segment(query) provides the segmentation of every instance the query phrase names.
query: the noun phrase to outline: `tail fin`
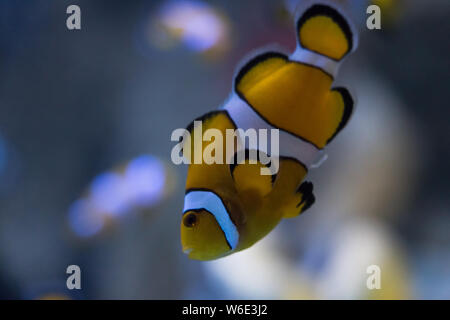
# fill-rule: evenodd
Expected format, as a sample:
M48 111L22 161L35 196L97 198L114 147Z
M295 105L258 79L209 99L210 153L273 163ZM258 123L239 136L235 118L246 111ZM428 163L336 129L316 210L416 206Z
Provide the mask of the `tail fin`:
M329 1L310 1L300 7L297 16L297 29L298 45L303 48L320 54L335 60L341 60L348 54L356 49L357 45L357 34L354 26L347 17L342 9Z

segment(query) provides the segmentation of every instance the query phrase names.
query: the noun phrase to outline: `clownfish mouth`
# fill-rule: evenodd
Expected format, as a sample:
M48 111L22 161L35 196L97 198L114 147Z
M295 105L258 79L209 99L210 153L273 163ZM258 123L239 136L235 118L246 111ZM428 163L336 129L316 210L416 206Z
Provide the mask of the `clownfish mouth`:
M187 254L187 255L194 249L192 248L184 248L183 251L183 253Z

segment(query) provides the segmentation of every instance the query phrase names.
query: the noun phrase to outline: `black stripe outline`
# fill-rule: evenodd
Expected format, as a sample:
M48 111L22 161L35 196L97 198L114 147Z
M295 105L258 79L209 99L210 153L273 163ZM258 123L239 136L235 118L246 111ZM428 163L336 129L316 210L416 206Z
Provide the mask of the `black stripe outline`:
M234 92L238 92L237 87L239 83L248 71L258 64L270 58L281 58L287 62L293 63L313 68L323 72L327 76L334 82L334 76L323 69L315 65L304 62L297 61L289 59L289 56L283 53L278 52L274 51L269 51L264 53L257 55L251 59L243 66L235 77L234 82L233 89L234 87ZM330 58L319 53L318 54L332 60L335 60ZM314 51L304 48L304 49L309 51L314 52Z
M309 172L309 170L305 164L299 160L293 157L280 155L277 157L281 160L291 160L297 163L302 166L305 170L307 172ZM236 130L238 128L236 124L227 110L223 109L225 110L220 110L220 112L224 112L230 121L233 125ZM283 129L279 129L279 130L284 131ZM307 142L309 141L304 141Z
M243 95L243 94L239 92L235 92L242 100L246 102L251 109L265 122L272 127L291 135L296 138L301 140L314 146L317 150L322 150L323 148L318 147L316 144L301 136L287 130L279 127L275 125L270 122L257 110L251 105Z
M264 121L271 126L285 132L314 146L317 150L321 150L324 148L319 148L316 144L301 136L287 130L279 127L273 124L269 121L257 110L253 107L245 97L237 88L241 80L247 72L260 63L270 58L275 57L284 59L288 62L295 63L309 67L311 67L321 71L326 75L330 77L332 82L334 81L334 77L322 69L316 66L301 62L290 60L287 55L280 53L271 51L256 56L252 59L245 65L241 69L238 73L235 79L234 84L233 92L236 94L251 107L252 110ZM230 120L232 118L229 116Z
M194 125L194 121L202 121L202 122L211 118L221 113L223 113L223 110L214 110L206 113L199 117L198 117L191 121L185 129L186 130L189 132L192 132Z
M342 117L338 126L336 130L332 136L327 140L326 144L329 144L336 136L347 124L353 112L354 106L354 101L349 91L344 87L337 87L330 90L333 91L339 92L343 100L344 104L344 109Z
M326 57L335 61L340 61L353 50L353 34L351 29L348 23L345 19L341 13L331 6L323 4L315 4L308 8L301 16L297 22L296 30L297 32L296 36L302 48ZM331 58L325 54L310 49L304 46L300 38L300 30L304 23L309 19L318 16L325 16L331 18L340 28L343 32L348 42L348 50L344 53L340 59Z

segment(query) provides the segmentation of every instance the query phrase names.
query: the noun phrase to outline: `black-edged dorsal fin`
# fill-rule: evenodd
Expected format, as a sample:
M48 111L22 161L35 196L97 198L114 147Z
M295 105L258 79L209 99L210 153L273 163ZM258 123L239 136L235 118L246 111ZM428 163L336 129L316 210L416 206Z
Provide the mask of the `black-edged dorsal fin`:
M288 57L284 54L278 52L271 51L258 54L245 63L239 70L234 80L234 90L240 95L246 96L245 95L252 87L275 71L284 66L288 63Z

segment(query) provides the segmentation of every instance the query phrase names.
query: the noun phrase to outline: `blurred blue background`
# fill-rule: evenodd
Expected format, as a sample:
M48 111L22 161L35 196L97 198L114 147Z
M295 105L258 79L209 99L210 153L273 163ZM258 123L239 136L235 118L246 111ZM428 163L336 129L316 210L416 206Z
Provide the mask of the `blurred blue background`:
M294 1L247 0L243 1L43 1L2 0L0 10L0 299L66 298L71 299L291 299L450 298L450 138L448 109L450 4L447 0L373 1L382 7L382 30L365 29L367 1L333 0L347 5L361 29L359 50L343 64L337 83L350 87L359 101L353 120L327 151L329 159L309 177L315 184L317 203L303 216L282 222L273 233L246 251L212 262L190 261L181 251L179 233L186 167L172 165L170 133L223 103L229 92L236 66L249 51L276 42L290 52L296 44L291 12ZM73 263L82 269L82 290L66 290L66 268ZM66 27L66 8L73 3L81 8L81 30L69 31ZM382 269L382 289L368 291L366 267L374 264Z

